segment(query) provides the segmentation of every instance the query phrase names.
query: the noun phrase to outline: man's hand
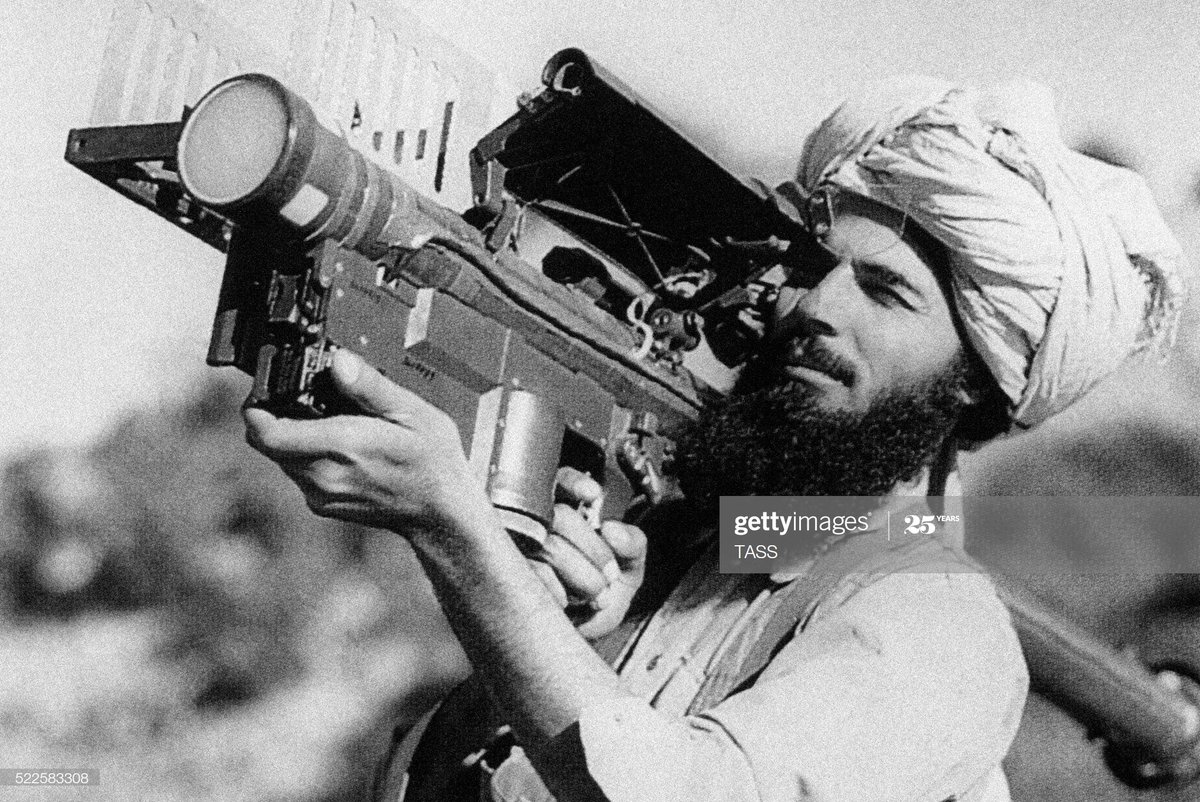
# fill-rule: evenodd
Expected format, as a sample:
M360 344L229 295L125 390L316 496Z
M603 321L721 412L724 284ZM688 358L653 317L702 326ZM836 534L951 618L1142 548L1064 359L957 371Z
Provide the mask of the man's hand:
M445 530L459 522L489 520L495 515L481 485L472 475L455 425L449 417L410 391L396 385L351 352L342 349L335 354L332 371L337 390L360 406L364 415L343 415L317 420L296 420L278 417L260 408L244 409L248 443L278 464L303 492L309 506L316 514L388 529L410 538Z
M411 539L430 533L448 533L495 520L494 511L482 488L471 472L452 419L413 393L393 383L353 353L341 349L334 357L332 372L337 390L362 408L364 415L343 415L317 420L287 420L255 407L244 410L249 444L276 462L301 489L310 508L319 515L389 529ZM587 638L599 638L620 623L644 574L646 542L640 529L611 520L596 529L578 509L598 507L602 493L596 481L573 469L563 469L559 475L553 532L528 562L552 596Z
M590 519L590 511L597 508L602 498L602 489L596 481L574 469L562 468L557 477L557 499L553 527L540 551L533 555L530 564L551 594L565 610L585 638L596 639L613 630L622 620L633 596L643 580L646 554L646 538L638 527L615 521L606 521L597 528Z

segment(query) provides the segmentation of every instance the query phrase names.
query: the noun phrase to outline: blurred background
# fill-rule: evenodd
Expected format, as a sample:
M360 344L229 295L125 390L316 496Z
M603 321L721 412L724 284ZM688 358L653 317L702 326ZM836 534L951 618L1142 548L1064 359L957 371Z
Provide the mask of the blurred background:
M0 49L0 132L9 146L0 164L0 286L5 400L0 422L0 760L5 766L97 768L103 784L61 798L319 800L357 799L394 722L415 716L465 668L411 556L394 536L315 519L290 483L243 443L238 407L250 380L203 364L222 267L221 256L67 165L62 157L68 129L98 122L93 99L114 79L110 68L133 39L112 33L144 8L127 0L9 0L3 16L6 45ZM359 8L389 8L393 21L445 40L486 69L493 125L513 110L517 91L536 88L543 61L561 46L581 46L734 168L773 183L788 177L805 133L861 81L895 72L928 72L978 85L1029 77L1055 89L1065 138L1076 148L1143 173L1193 262L1200 261L1200 26L1188 0L1141 2L883 0L751 0L739 3L600 0L581 5L533 0L390 3L362 0ZM986 447L964 462L967 491L982 494L1199 495L1200 483L1200 317L1191 302L1170 362L1131 366L1041 430ZM1200 585L1191 574L1027 579L1029 589L1108 641L1135 646L1150 659L1186 659L1200 668ZM1008 766L1017 801L1167 799L1161 792L1134 793L1111 779L1085 732L1049 704L1034 696ZM284 65L315 23L309 0L154 0L153 12L175 10L203 33L236 38ZM1194 531L1190 523L1088 521L1083 528L1097 554ZM1063 531L1031 528L1002 543L975 543L975 550L998 566L1031 549L1053 549Z

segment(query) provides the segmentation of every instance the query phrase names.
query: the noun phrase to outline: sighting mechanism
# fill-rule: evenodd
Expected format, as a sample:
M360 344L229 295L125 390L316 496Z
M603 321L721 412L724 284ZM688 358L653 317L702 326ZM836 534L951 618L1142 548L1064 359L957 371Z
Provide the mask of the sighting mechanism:
M787 261L791 243L810 239L801 225L780 210L762 184L739 177L677 129L632 90L576 48L558 52L544 67L541 93L523 98L519 112L481 140L469 157L475 206L468 216L487 234L490 248L510 247L558 282L591 296L597 305L635 329L639 357L675 366L704 340L724 365L738 366L758 336L755 318L771 301L784 273L770 269Z

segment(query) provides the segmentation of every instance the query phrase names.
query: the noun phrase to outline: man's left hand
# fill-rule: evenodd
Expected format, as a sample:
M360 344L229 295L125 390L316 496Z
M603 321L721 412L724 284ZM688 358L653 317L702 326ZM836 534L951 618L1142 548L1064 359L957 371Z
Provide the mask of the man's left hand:
M622 621L634 595L643 581L647 548L646 537L639 527L614 520L596 522L590 512L598 508L603 496L602 488L594 479L572 468L559 468L556 485L557 497L553 525L540 549L534 551L529 564L584 637L593 640L608 634Z

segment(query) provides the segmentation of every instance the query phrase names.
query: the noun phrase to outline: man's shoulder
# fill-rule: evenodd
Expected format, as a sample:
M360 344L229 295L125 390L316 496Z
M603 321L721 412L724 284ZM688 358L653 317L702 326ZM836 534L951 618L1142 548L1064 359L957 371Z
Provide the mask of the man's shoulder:
M894 548L870 554L831 584L795 636L802 637L808 629L847 628L882 639L912 644L919 641L938 651L986 650L1001 658L1014 675L1024 675L1025 667L1015 629L993 581L985 569L959 549L932 538L921 538Z
M951 648L956 645L975 650L984 645L1002 655L1016 673L1023 673L1024 665L1012 620L988 571L960 550L930 538L868 559L855 570L845 573L817 605L808 623L812 627L824 622L875 632L881 637L921 640Z

